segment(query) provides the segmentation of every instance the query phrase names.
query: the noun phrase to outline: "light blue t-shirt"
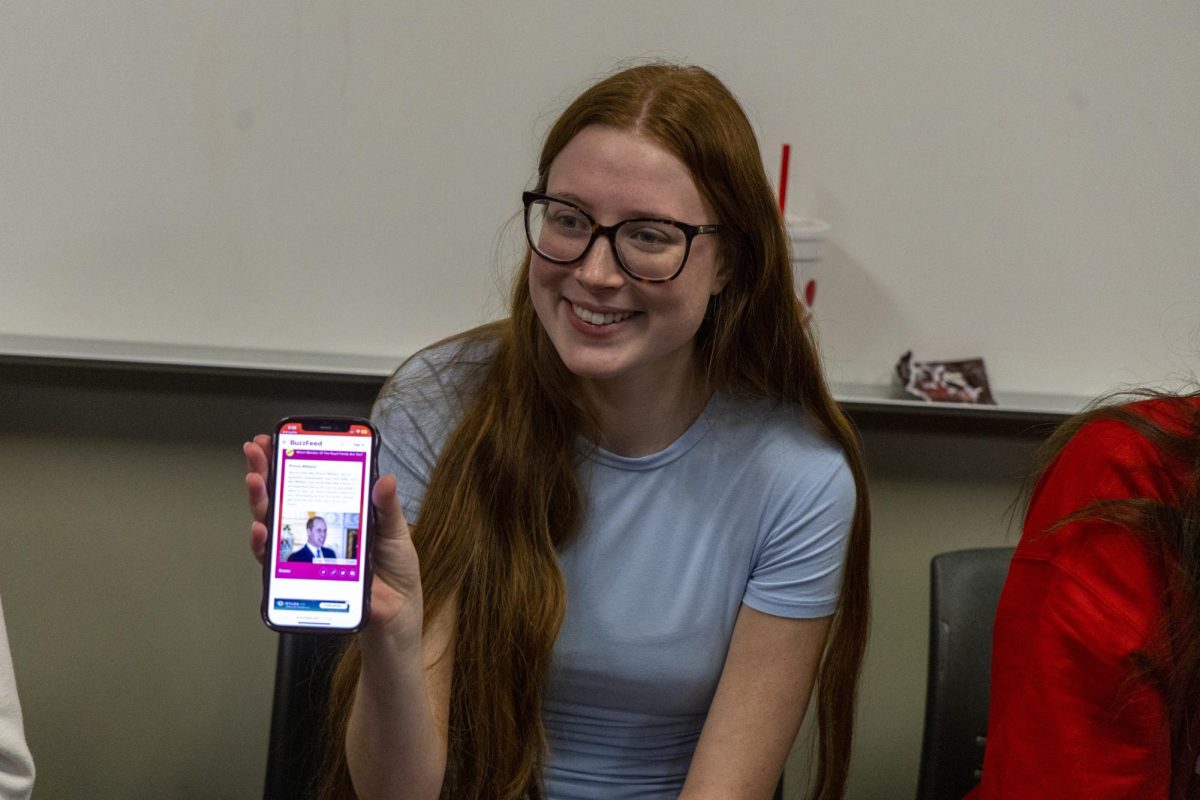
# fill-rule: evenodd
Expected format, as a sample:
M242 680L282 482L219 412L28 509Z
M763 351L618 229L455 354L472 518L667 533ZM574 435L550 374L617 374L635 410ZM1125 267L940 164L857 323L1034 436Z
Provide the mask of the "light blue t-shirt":
M855 484L840 447L818 436L798 408L768 400L736 399L717 393L689 429L662 452L643 457L624 457L581 443L578 475L588 503L580 532L559 554L567 591L566 616L555 647L543 712L551 750L545 776L549 800L654 800L678 797L720 675L740 605L778 616L815 619L835 612L847 539L855 507ZM376 414L382 430L381 474L396 473L401 503L414 520L438 452L460 415L463 389L478 373L447 361L452 351L442 347L408 363L405 373L430 377L419 390L380 404Z

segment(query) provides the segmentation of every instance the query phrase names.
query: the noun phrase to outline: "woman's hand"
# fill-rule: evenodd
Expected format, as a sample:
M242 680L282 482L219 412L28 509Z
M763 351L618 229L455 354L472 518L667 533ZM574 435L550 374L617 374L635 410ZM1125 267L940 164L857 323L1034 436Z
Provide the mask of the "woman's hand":
M267 482L269 460L271 449L271 436L260 434L243 445L247 468L246 481L249 505L252 518L250 546L253 554L260 563L264 562L266 541L268 533L265 523L268 503Z
M412 542L408 526L397 498L395 479L391 475L379 478L372 490L372 501L376 514L375 540L372 546L373 579L371 589L371 610L369 628L390 631L393 635L420 636L423 609L417 553ZM250 543L251 551L260 563L264 562L268 533L266 522L268 499L267 481L271 444L271 437L262 433L243 446L247 466L246 483L252 520Z

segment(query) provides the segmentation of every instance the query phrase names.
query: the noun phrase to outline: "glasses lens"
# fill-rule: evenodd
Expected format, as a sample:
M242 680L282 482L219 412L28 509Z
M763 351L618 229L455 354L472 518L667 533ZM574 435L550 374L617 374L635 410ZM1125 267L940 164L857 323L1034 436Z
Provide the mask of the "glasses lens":
M581 212L565 204L549 200L535 200L528 205L526 213L527 232L531 247L541 256L553 261L568 262L579 258L586 248L591 237L592 222Z
M683 231L670 224L649 220L630 220L621 225L615 234L620 257L628 270L639 277L655 280L671 278L683 264L687 251L687 238Z

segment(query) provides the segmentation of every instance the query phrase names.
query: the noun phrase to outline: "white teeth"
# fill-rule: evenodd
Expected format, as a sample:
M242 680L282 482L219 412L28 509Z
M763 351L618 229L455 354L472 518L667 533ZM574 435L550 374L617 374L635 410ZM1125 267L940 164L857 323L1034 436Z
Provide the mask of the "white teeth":
M578 317L587 322L594 325L607 325L624 320L632 316L634 312L629 311L617 313L595 313L576 304L572 304L573 311Z

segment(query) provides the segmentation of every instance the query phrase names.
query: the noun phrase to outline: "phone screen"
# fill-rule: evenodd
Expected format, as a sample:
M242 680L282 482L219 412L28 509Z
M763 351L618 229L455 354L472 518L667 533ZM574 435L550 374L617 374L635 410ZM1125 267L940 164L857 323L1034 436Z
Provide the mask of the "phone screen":
M276 428L271 480L272 498L268 522L270 533L265 571L266 579L263 608L267 624L273 628L348 631L361 627L366 612L369 564L366 558L371 542L370 490L374 474L377 434L366 420L308 419L284 419Z

